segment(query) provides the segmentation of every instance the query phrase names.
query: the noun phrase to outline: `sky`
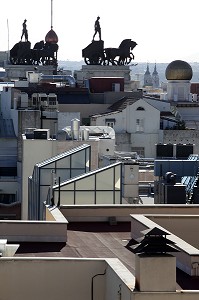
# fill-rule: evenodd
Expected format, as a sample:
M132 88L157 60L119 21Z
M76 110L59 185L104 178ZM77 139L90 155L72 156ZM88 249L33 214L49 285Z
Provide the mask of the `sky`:
M143 62L156 63L163 62L168 63L174 60L179 59L189 62L199 62L199 36L198 32L199 24L199 0L125 0L121 1L117 0L53 0L53 10L52 19L53 29L56 33L59 39L58 43L59 47L58 56L58 60L82 61L82 50L91 43L94 32L94 23L97 17L100 16L101 33L105 48L111 47L118 48L122 40L129 38L136 42L137 44L133 51L135 57L133 62ZM0 51L5 51L12 48L16 43L20 41L23 21L27 19L28 36L32 49L36 42L44 40L47 33L51 28L51 0L12 0L8 1L4 1L0 4L1 10L0 28L1 36Z

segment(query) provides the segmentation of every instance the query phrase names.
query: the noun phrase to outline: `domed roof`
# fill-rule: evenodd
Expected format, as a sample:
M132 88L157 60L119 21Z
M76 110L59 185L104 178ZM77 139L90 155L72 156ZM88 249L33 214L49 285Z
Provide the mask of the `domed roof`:
M166 69L165 74L167 80L191 80L193 75L192 69L190 65L187 62L179 60L174 60L176 61L173 61L168 65Z
M58 37L54 30L51 28L51 30L47 33L45 38L45 42L54 43L58 43Z

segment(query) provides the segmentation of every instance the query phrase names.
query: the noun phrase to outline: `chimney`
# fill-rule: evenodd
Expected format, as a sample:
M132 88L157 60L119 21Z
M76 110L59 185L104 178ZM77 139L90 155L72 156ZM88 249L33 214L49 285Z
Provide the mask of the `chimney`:
M179 252L173 245L174 243L165 237L170 234L163 231L156 227L142 232L146 235L142 239L138 245L134 245L132 250L135 254L135 266L136 288L138 290L141 292L172 292L176 291L176 258L167 252ZM125 247L129 248L128 245Z

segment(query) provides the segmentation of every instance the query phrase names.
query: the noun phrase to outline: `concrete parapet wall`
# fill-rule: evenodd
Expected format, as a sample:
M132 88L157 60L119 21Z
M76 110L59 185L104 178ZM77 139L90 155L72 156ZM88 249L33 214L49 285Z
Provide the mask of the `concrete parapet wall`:
M118 259L101 259L63 258L34 258L17 258L7 259L1 258L0 279L1 277L1 295L2 299L31 300L36 299L51 300L56 299L63 300L68 299L79 300L80 298L83 300L91 299L100 300L112 300L117 299L119 293L121 293L121 299L130 299L134 288L134 277Z
M172 253L176 258L177 263L177 267L186 273L192 276L199 276L198 270L194 267L199 265L199 250L184 241L177 236L167 230L156 223L152 221L147 217L142 215L131 215L131 236L134 240L135 239L142 237L144 235L140 232L147 229L152 229L155 227L159 228L164 231L168 232L169 234L167 238L175 243L175 246L181 251Z
M49 222L27 221L6 221L0 221L0 239L6 239L10 242L67 242L67 221L63 222L57 222L53 221Z
M162 215L148 215L149 218L156 223L161 226L173 233L185 241L198 249L199 249L199 238L198 234L199 222L199 215L177 215L175 214L171 215L166 214Z
M92 221L101 222L108 221L109 216L115 217L117 221L131 221L130 214L169 214L192 215L199 214L199 205L167 205L163 204L157 205L132 204L123 204L121 205L64 205L60 207L61 212L68 221L75 222L87 222Z

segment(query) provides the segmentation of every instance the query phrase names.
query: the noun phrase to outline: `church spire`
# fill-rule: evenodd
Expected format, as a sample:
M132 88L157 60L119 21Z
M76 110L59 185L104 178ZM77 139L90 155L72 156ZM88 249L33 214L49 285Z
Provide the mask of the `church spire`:
M154 70L152 74L153 75L158 75L157 68L156 69L156 64L155 62Z
M158 88L159 86L159 77L156 66L156 64L155 62L154 70L152 74L152 80L153 86L154 88Z
M149 67L149 63L147 63L147 68L145 74L145 75L149 75L150 74Z

